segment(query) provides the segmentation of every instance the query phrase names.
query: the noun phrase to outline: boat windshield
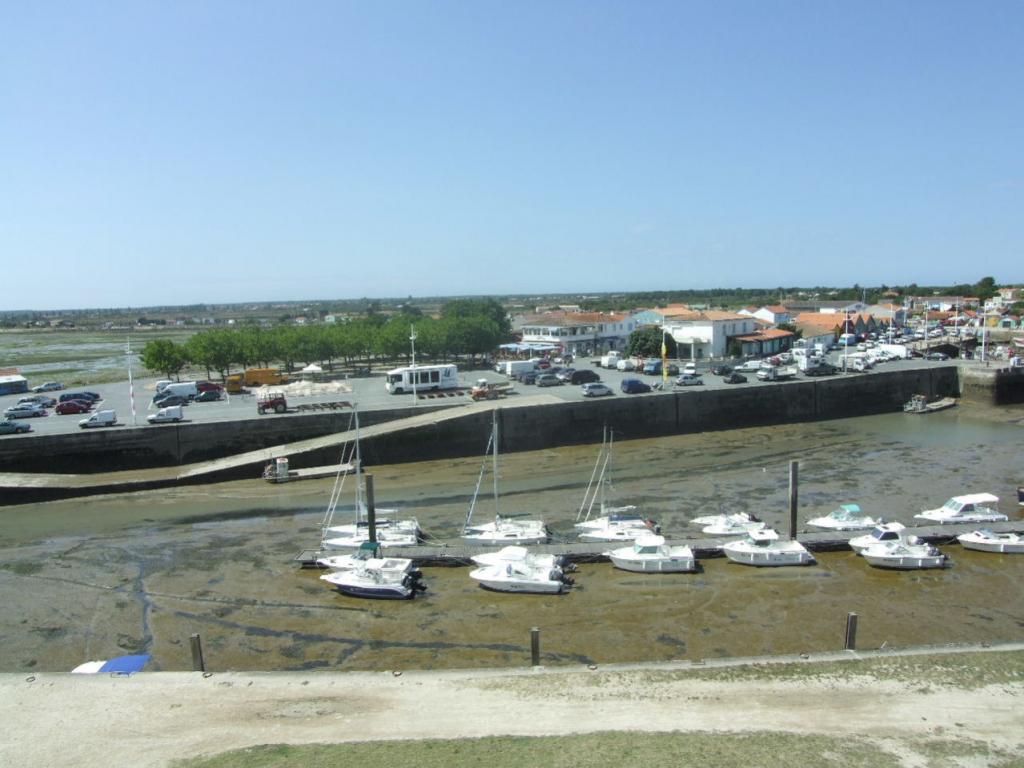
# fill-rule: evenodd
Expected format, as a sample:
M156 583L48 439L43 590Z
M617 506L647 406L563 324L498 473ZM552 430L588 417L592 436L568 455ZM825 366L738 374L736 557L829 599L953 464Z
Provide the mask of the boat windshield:
M962 503L954 499L950 499L943 505L943 509L951 511L955 513L959 513L963 507Z
M894 540L898 538L898 534L892 531L888 531L876 528L872 533L872 537L879 541Z

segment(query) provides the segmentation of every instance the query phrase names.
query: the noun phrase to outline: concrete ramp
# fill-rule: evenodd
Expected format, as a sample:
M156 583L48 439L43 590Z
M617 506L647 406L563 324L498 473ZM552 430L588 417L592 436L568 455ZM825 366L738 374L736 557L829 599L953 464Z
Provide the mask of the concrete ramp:
M17 473L0 473L0 485L6 503L19 503L107 493L119 493L185 484L197 484L217 481L238 475L240 470L251 467L253 479L258 477L264 466L280 457L292 458L340 446L355 439L355 430L347 431L269 447L190 465L86 474ZM456 407L421 414L360 428L361 441L385 435L435 425L443 422L468 418L496 409L509 409L563 402L554 396L539 394L509 400L472 402ZM228 421L224 428L231 428Z

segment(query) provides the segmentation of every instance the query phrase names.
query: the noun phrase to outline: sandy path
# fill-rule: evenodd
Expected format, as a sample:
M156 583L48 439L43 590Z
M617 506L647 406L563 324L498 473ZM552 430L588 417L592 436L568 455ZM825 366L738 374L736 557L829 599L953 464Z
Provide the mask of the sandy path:
M265 743L302 743L407 738L453 738L496 735L546 735L608 730L688 731L740 731L765 730L892 739L969 736L1018 753L1024 746L1024 683L969 690L944 687L931 680L918 686L856 678L777 682L712 682L674 677L671 665L654 665L625 669L524 670L392 673L218 673L205 677L198 673L145 673L131 677L0 674L0 717L5 734L0 743L0 764L7 766L164 766L175 759Z

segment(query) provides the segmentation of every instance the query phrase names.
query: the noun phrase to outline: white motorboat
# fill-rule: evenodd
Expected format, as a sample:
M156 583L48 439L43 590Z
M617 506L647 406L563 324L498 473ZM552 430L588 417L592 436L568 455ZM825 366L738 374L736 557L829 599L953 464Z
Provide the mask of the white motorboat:
M487 545L524 545L544 543L550 540L550 533L545 523L541 520L521 519L500 515L499 510L498 475L498 457L499 435L496 408L492 413L492 427L484 459L462 533L462 538L467 541ZM493 521L473 525L472 520L482 483L488 464L488 454L492 468L494 515Z
M355 553L347 554L331 555L317 558L316 562L318 566L333 570L353 570L365 567L376 568L387 571L404 572L409 572L413 570L413 560L406 558L380 558L380 545L376 543L364 542Z
M524 546L507 546L495 552L480 553L471 557L472 561L479 566L488 566L502 564L510 562L525 562L536 567L548 568L559 567L564 571L575 570L575 567L568 563L564 556L558 555L532 553Z
M816 563L815 559L807 549L796 540L781 540L773 529L750 530L744 539L729 542L723 546L723 552L729 560L741 564L755 566L779 566L810 565Z
M664 537L657 535L646 535L636 539L632 546L605 552L615 567L632 572L659 573L691 572L696 570L696 561L690 546L671 546L666 543Z
M865 549L860 553L871 566L881 568L903 570L942 568L947 564L947 557L935 547L919 540L916 536L911 536L904 540L877 543Z
M927 510L914 516L915 518L943 524L954 523L980 523L1003 522L1008 520L1007 515L998 512L996 506L999 501L998 497L987 493L980 493L953 497L938 509Z
M578 538L584 541L601 542L631 541L650 532L660 533L660 527L653 521L642 516L634 505L615 507L610 507L607 502L608 491L611 487L611 459L614 433L605 429L600 450L574 525ZM598 514L592 518L595 505L598 505Z
M720 515L711 523L702 527L702 533L720 536L743 535L753 531L765 530L766 526L764 522L757 520L752 516L742 513Z
M997 533L983 529L960 535L957 538L961 545L966 549L995 553L1008 554L1024 554L1024 536L1014 533Z
M567 577L560 568L532 565L525 561L514 562L508 561L478 568L470 572L469 576L480 583L482 587L496 591L506 592L556 594L563 592L573 583L571 578Z
M420 581L419 571L408 572L371 566L367 564L363 567L350 570L334 571L319 578L337 588L342 594L358 597L378 599L413 599L417 592L425 591L426 587Z
M850 539L849 544L856 554L861 554L864 549L882 542L894 542L902 539L905 526L898 522L885 523L879 522L870 533Z
M845 531L871 529L881 521L862 513L858 504L844 504L835 510L824 516L808 520L806 525L831 530Z

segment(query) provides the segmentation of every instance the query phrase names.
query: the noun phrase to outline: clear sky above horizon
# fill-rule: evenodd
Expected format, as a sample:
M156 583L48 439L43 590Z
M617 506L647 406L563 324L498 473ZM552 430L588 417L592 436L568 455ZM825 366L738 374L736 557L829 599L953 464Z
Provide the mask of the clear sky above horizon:
M989 274L1000 283L1024 282L1024 2L600 2L253 2L4 2L0 33L0 246L5 274L0 310L372 297L781 286L972 283Z

